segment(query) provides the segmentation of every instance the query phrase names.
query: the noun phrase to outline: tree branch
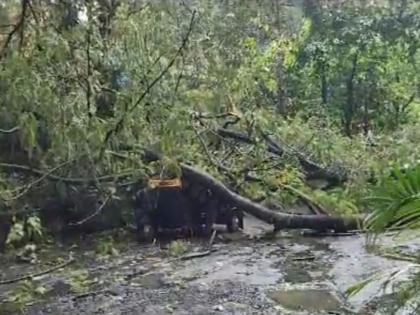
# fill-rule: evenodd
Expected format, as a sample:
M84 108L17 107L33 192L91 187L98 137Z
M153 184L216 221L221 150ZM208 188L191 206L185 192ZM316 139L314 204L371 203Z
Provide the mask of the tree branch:
M42 175L41 177L30 183L26 185L22 191L16 195L11 198L5 199L7 201L15 200L20 198L28 192L29 192L30 189L42 181L60 168L74 161L75 160L70 160L68 161L67 161L58 165Z
M69 223L70 226L77 226L81 225L85 223L94 217L100 214L103 209L108 202L111 198L111 195L108 195L102 203L94 212L83 219L79 221L73 223Z
M232 172L232 170L228 168L219 162L214 160L204 140L201 136L198 130L194 127L193 122L191 125L193 130L199 141L210 163L217 167L219 170L225 173L232 179L233 178L231 174Z
M0 133L6 134L10 134L15 132L19 130L20 128L21 127L17 126L15 127L14 127L10 129L0 129Z
M25 280L32 279L32 278L47 274L59 269L63 268L70 264L74 262L75 260L71 255L70 258L66 261L60 264L43 271L35 273L33 273L13 279L3 280L0 281L0 285L9 284Z
M268 152L272 153L282 158L285 154L296 157L304 170L308 179L321 178L327 180L332 185L345 181L345 176L341 176L327 169L320 166L314 162L310 160L300 153L295 151L289 152L285 149L278 143L273 140L269 137L265 135L265 139L267 143L267 148ZM223 128L217 128L216 133L225 138L229 138L237 140L244 143L251 144L255 144L256 141L244 133L238 132Z
M13 29L9 33L3 45L3 47L0 53L0 59L5 55L6 51L7 48L12 40L14 35L18 32L20 32L21 39L20 40L20 46L22 46L23 38L23 28L26 14L29 3L30 0L22 0L21 2L21 6L22 8L20 18L18 22L14 25Z

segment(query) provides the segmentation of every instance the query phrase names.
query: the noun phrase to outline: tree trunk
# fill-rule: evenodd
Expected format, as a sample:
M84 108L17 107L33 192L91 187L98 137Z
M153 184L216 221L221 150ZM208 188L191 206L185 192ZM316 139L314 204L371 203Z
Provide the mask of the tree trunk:
M277 67L277 109L280 114L284 116L287 116L288 106L287 93L285 85L285 77L283 67L283 61L281 60L277 62L280 64Z
M329 103L329 90L327 77L326 68L326 62L324 61L322 61L320 68L320 73L321 71L320 78L321 91L322 103L324 105L328 105Z
M357 69L358 58L358 54L356 52L353 59L351 72L347 81L347 101L344 105L343 113L343 117L344 129L345 133L348 137L352 137L352 124L355 113L355 98L354 94L355 92L354 79L356 75Z

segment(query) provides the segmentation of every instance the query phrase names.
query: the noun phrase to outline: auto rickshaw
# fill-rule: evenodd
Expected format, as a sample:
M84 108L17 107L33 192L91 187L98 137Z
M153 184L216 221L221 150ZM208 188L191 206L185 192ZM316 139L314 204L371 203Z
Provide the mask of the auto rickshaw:
M220 203L216 202L214 196L209 196L208 202L204 205L196 202L195 198L189 195L188 189L184 189L183 181L179 178L150 178L148 181L148 186L137 193L133 199L135 216L139 240L144 241L151 241L156 238L159 233L165 231L177 231L183 234L194 235L206 235L210 234L215 224L224 224L229 232L235 232L243 227L243 217L242 212L235 208L224 206L220 206Z

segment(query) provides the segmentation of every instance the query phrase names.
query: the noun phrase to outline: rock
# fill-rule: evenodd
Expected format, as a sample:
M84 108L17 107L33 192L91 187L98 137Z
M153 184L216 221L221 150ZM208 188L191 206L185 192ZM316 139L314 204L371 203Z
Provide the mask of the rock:
M116 296L120 296L123 295L125 289L127 288L123 285L119 284L112 284L109 289L109 292L114 295Z
M204 292L209 290L209 285L207 283L201 282L200 283L193 285L195 290L198 292Z
M224 309L223 305L217 305L213 307L213 310L221 312L225 311L224 310Z
M164 273L152 273L143 276L139 278L140 279L136 282L139 284L143 287L147 289L158 289L167 285Z

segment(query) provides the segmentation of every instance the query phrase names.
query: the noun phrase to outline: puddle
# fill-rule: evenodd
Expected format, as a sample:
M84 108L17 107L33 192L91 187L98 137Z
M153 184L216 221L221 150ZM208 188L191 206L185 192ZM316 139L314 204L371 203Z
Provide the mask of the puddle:
M343 309L342 308L340 301L330 292L326 290L310 289L305 289L303 290L283 290L271 292L269 295L272 300L284 307L290 310L298 311L305 310L311 312L337 312Z
M284 268L285 275L284 278L285 282L292 283L292 284L299 283L305 283L309 282L313 279L312 278L308 272L301 266L286 265Z

